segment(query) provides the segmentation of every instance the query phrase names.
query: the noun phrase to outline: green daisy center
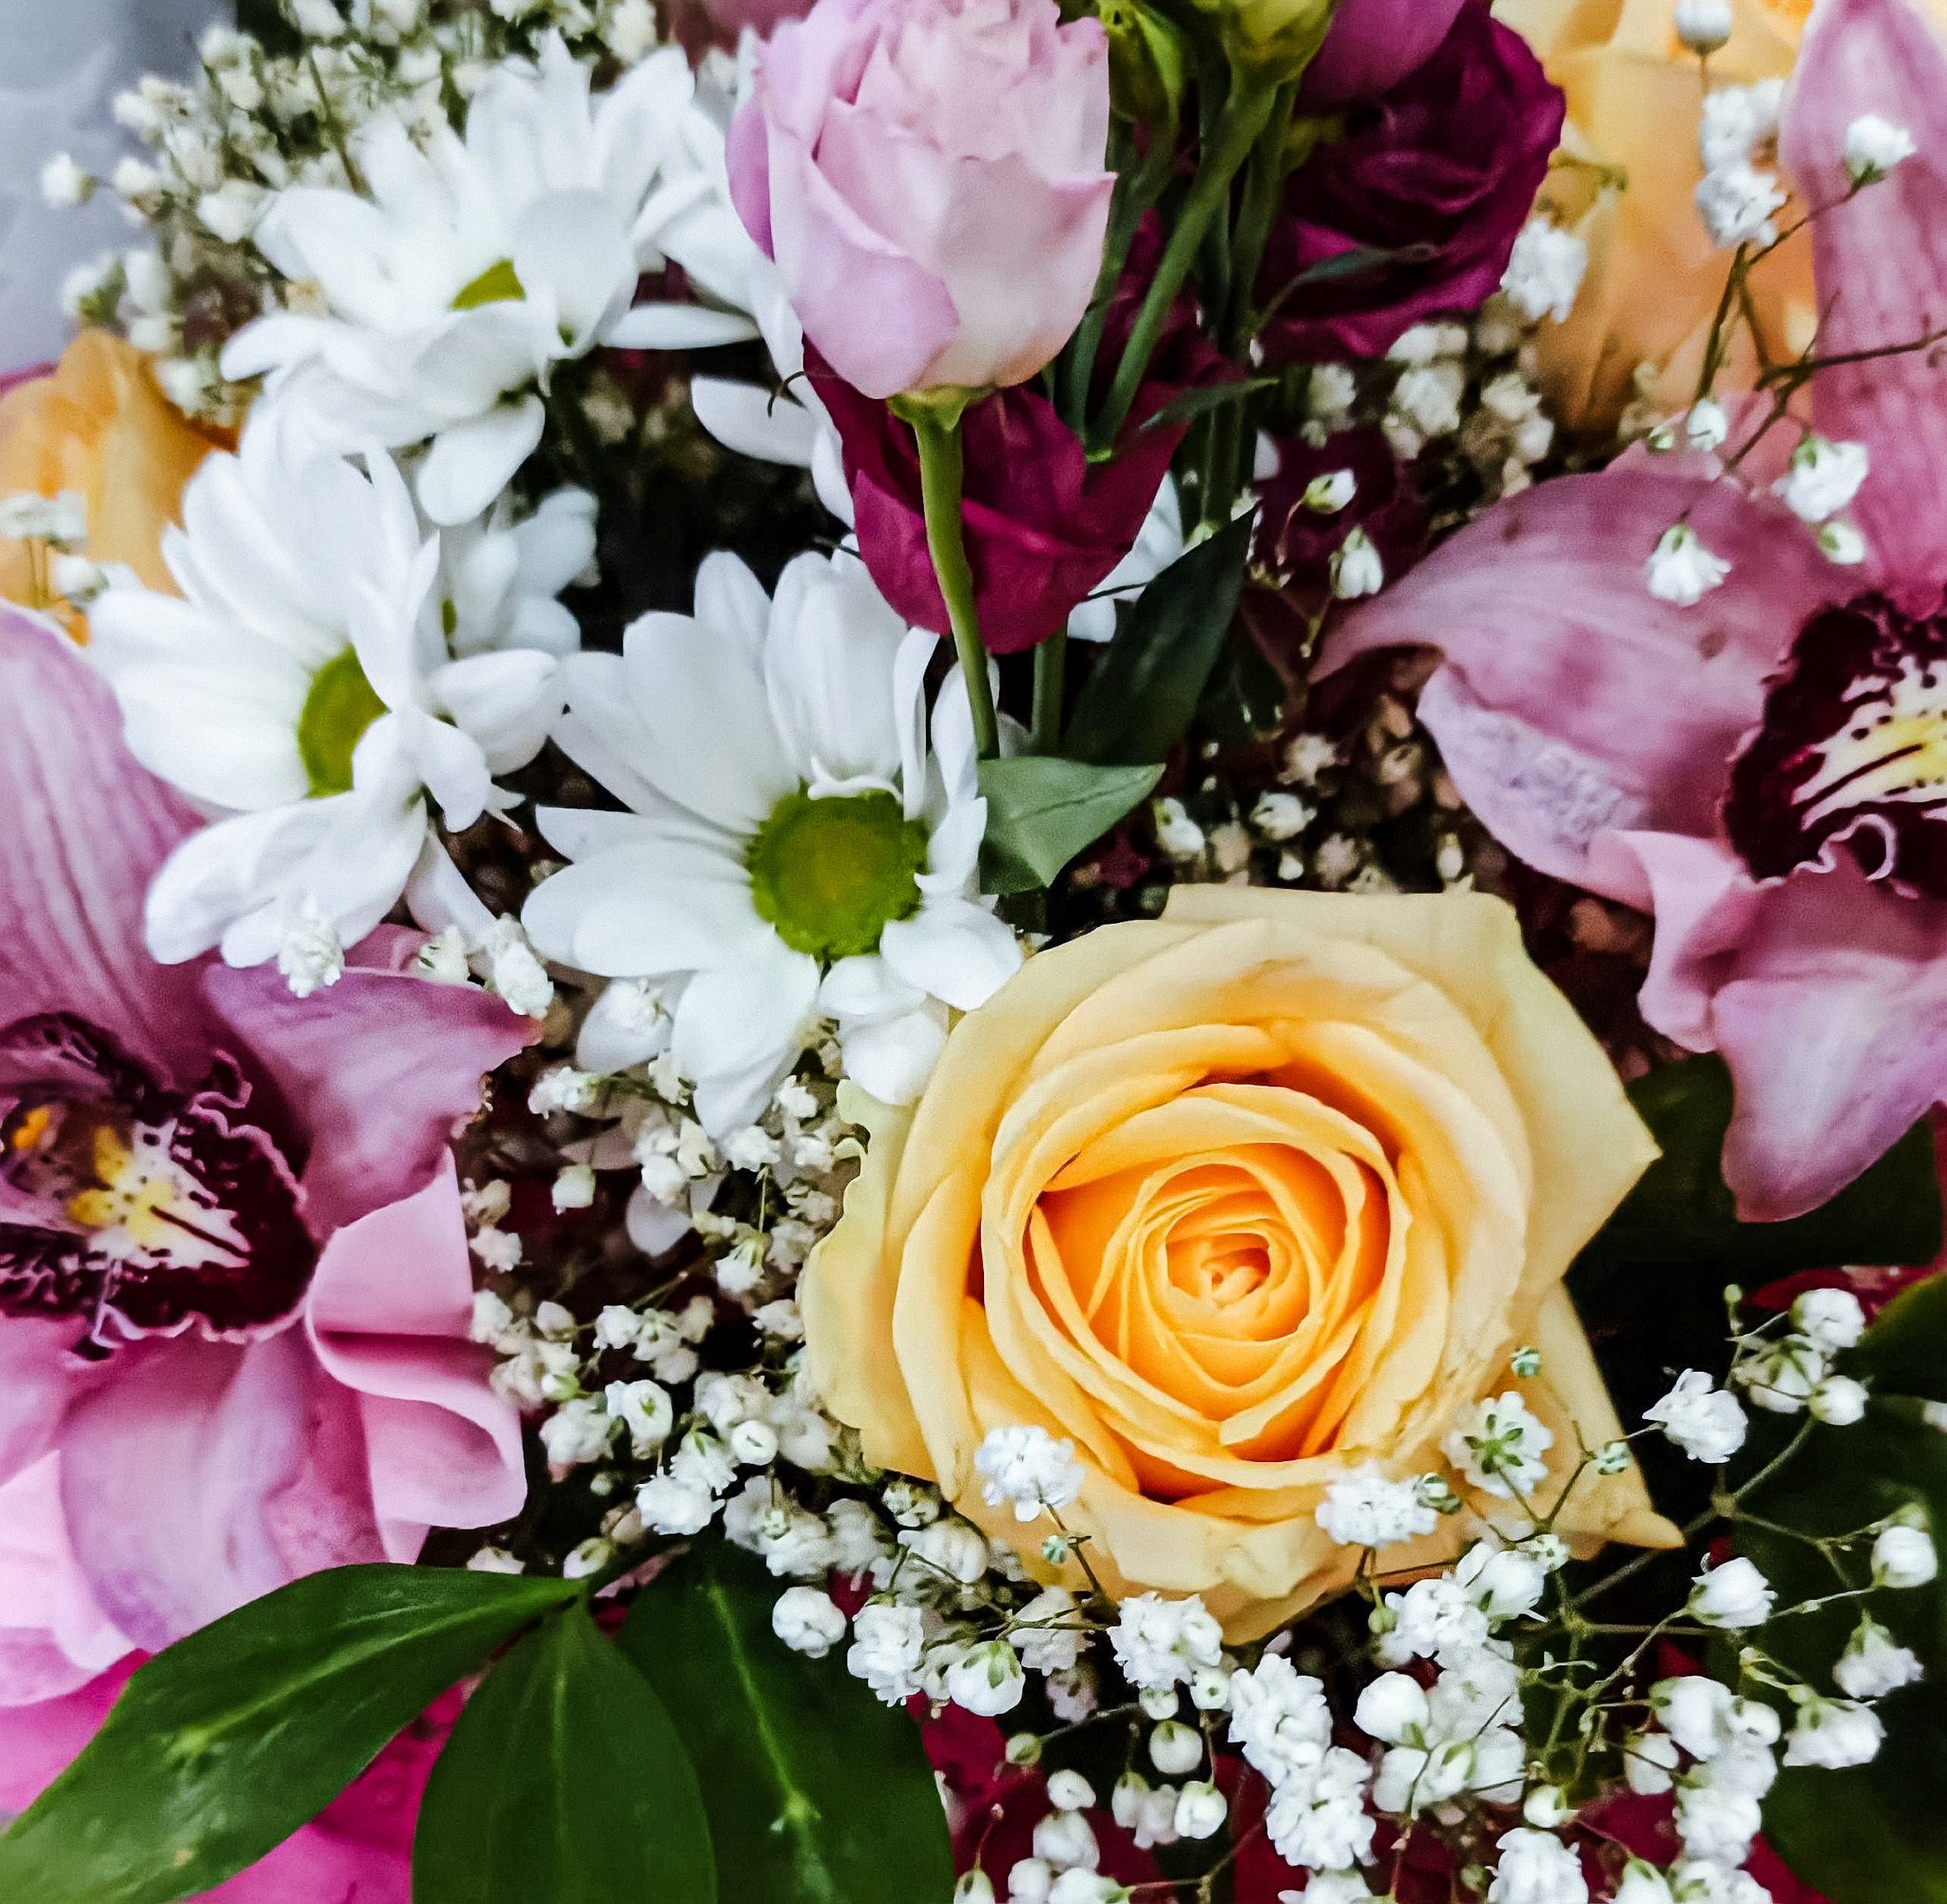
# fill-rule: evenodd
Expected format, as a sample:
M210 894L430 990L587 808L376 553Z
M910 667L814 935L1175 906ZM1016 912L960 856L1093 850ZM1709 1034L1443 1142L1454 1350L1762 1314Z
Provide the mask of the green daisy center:
M452 308L457 311L471 310L496 301L516 300L525 298L525 289L511 260L502 259L490 265L454 296Z
M318 670L298 721L297 743L314 798L349 792L353 786L352 760L357 741L374 721L388 710L371 686L353 649L348 648Z
M872 790L852 795L815 799L801 790L781 801L751 839L746 855L755 908L791 949L829 961L875 951L885 924L913 914L920 904L917 875L926 865L926 829L904 817L899 801L889 791Z

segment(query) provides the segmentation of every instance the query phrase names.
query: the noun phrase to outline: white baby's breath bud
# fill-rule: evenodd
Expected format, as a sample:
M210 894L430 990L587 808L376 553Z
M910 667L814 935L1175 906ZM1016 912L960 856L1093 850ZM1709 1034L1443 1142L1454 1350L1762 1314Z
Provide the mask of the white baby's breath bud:
M1851 505L1868 472L1869 455L1863 443L1835 442L1809 432L1795 449L1786 473L1772 488L1794 514L1806 523L1821 523Z
M1510 300L1532 323L1547 317L1560 321L1570 315L1586 269L1588 253L1585 240L1543 219L1531 220L1516 238L1500 287Z
M786 1589L773 1605L772 1626L779 1639L791 1649L813 1659L822 1659L846 1637L847 1625L845 1615L829 1595L814 1587L799 1586Z
M285 10L293 26L302 34L311 39L329 42L338 39L345 31L345 22L333 0L285 0Z
M98 183L94 176L79 164L70 154L63 152L48 160L40 171L39 183L42 199L50 208L61 209L70 208L86 203L92 195Z
M481 1548L470 1556L466 1564L468 1570L504 1574L519 1574L525 1572L525 1563L517 1556L503 1548L489 1546Z
M995 1894L992 1881L977 1865L961 1875L956 1881L953 1896L954 1904L995 1904Z
M566 1581L586 1578L598 1572L614 1559L616 1550L612 1541L597 1536L583 1541L574 1548L562 1563L562 1576Z
M197 213L200 221L216 237L227 244L241 244L252 235L271 195L261 187L241 180L232 179L198 199Z
M1357 486L1353 471L1341 469L1313 478L1307 485L1301 499L1302 507L1316 513L1330 514L1339 512L1352 501L1356 493Z
M344 971L344 951L334 925L322 915L314 900L307 898L301 910L288 920L276 957L277 968L294 997L303 999L337 983Z
M1678 37L1687 48L1702 57L1715 52L1727 43L1733 29L1734 18L1730 0L1677 0L1673 22Z
M1214 1836L1228 1819L1228 1801L1214 1783L1206 1780L1186 1784L1178 1793L1172 1823L1178 1837L1198 1841Z
M1865 538L1854 523L1836 517L1819 525L1816 535L1819 548L1828 561L1836 566L1856 567L1863 563L1867 552Z
M1778 233L1772 215L1787 202L1775 175L1755 167L1745 161L1737 161L1708 171L1694 189L1694 202L1713 243L1726 249L1746 243L1765 247L1776 242Z
M1031 1732L1022 1732L1011 1736L1005 1741L1004 1755L1006 1762L1018 1768L1031 1767L1039 1762L1042 1752L1042 1741L1038 1735Z
M1830 1355L1856 1347L1867 1327L1863 1308L1857 1296L1848 1290L1835 1287L1821 1287L1802 1291L1794 1300L1790 1314L1793 1326L1817 1348Z
M975 1470L984 1476L983 1497L989 1507L1011 1506L1017 1521L1031 1521L1047 1510L1058 1510L1073 1502L1086 1476L1070 1440L1057 1440L1037 1425L1018 1425L993 1429L984 1438L974 1455Z
M1596 1473L1605 1476L1613 1476L1626 1472L1631 1464L1632 1457L1627 1442L1621 1439L1613 1439L1604 1444L1595 1451L1591 1464Z
M1747 1432L1747 1420L1737 1397L1715 1388L1706 1373L1685 1369L1670 1391L1645 1411L1645 1419L1659 1426L1671 1442L1692 1459L1714 1465L1725 1462L1742 1447Z
M1862 1384L1852 1378L1836 1375L1827 1376L1814 1392L1807 1404L1808 1412L1815 1419L1831 1426L1851 1426L1864 1417L1869 1394Z
M1931 1583L1937 1573L1937 1556L1933 1539L1925 1528L1899 1521L1878 1532L1872 1549L1872 1573L1875 1585L1897 1589L1914 1588Z
M1808 1766L1838 1770L1869 1762L1877 1756L1885 1736L1882 1722L1869 1707L1853 1701L1832 1701L1800 1691L1797 1719L1784 1745L1783 1761L1787 1766Z
M1687 1604L1691 1614L1700 1624L1724 1629L1741 1630L1762 1625L1768 1619L1777 1594L1759 1568L1747 1557L1736 1556L1698 1575Z
M1145 1714L1153 1721L1165 1721L1174 1717L1180 1709L1180 1697L1174 1686L1167 1685L1146 1688L1140 1693L1138 1702Z
M1205 849L1205 837L1202 828L1190 817L1181 800L1170 796L1152 802L1152 816L1157 842L1162 851L1175 860L1189 860L1200 856Z
M485 949L490 956L492 985L511 1010L527 1017L544 1017L554 1001L554 987L545 968L529 942L517 919L503 914L490 930Z
M1003 1641L994 1640L969 1646L948 1667L943 1681L948 1698L964 1709L981 1717L996 1717L1017 1706L1025 1689L1025 1674L1016 1652Z
M1523 1798L1522 1813L1525 1823L1541 1830L1554 1830L1566 1822L1573 1814L1573 1808L1566 1793L1557 1785L1544 1784L1532 1787Z
M1385 579L1383 563L1378 550L1362 528L1355 526L1333 554L1330 564L1330 587L1335 597L1341 600L1354 600L1375 595L1382 587Z
M1200 1732L1179 1721L1170 1719L1156 1726L1150 1734L1148 1744L1149 1756L1157 1770L1169 1778L1180 1777L1195 1769L1203 1761L1204 1744Z
M1647 563L1648 588L1653 596L1680 606L1693 606L1726 579L1732 565L1712 553L1687 524L1676 524L1663 533Z
M597 1189L596 1174L589 1164L574 1164L563 1167L557 1174L551 1187L551 1201L557 1212L587 1208L593 1204Z
M1529 1379L1539 1374L1542 1366L1542 1357L1539 1350L1529 1345L1516 1350L1511 1359L1511 1371L1519 1379Z
M448 927L428 940L414 956L414 969L418 975L445 984L467 984L471 977L464 935L457 927Z
M1724 406L1714 399L1706 397L1694 403L1685 416L1685 435L1687 446L1694 451L1710 452L1722 447L1728 437L1730 425L1728 414Z
M1050 1801L1057 1810L1079 1811L1092 1809L1097 1802L1094 1788L1084 1775L1071 1769L1060 1769L1049 1775L1046 1790Z
M778 1442L776 1433L766 1422L744 1419L731 1428L726 1438L731 1453L742 1466L766 1467L778 1457Z
M1849 180L1857 189L1883 180L1896 166L1914 155L1918 148L1909 129L1874 112L1856 117L1846 127L1842 144L1843 160Z

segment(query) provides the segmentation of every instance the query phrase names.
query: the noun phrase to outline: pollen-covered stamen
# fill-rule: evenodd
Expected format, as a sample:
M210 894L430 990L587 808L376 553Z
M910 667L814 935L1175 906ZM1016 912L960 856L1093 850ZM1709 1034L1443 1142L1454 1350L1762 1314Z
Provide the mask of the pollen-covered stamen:
M1759 877L1781 876L1842 839L1868 873L1916 894L1947 897L1947 619L1915 620L1880 596L1869 596L1813 617L1796 640L1786 668L1768 691L1763 723L1733 763L1724 817L1730 840Z
M34 1221L0 1225L0 1316L75 1318L87 1324L82 1342L102 1347L152 1333L173 1334L194 1325L214 1338L248 1337L279 1324L292 1313L310 1277L317 1251L302 1222L296 1183L271 1138L240 1118L249 1094L226 1060L200 1090L185 1096L164 1090L96 1032L94 1049L116 1060L90 1079L69 1081L67 1089L23 1089L0 1125L0 1178L11 1214L29 1213ZM67 1054L91 1048L79 1038L66 1041ZM113 1081L119 1092L89 1090Z

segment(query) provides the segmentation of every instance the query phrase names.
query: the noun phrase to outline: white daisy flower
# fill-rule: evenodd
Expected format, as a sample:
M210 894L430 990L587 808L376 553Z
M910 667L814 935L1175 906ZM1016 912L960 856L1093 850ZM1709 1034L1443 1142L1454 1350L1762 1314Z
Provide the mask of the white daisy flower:
M918 1093L945 1039L948 1012L980 1006L1020 964L1015 936L977 894L976 865L984 825L964 686L951 676L935 708L928 751L923 681L936 638L903 625L855 557L802 555L786 567L772 601L741 560L718 553L699 569L694 617L651 612L629 627L621 656L583 654L565 664L569 704L556 742L631 811L543 810L542 833L572 863L531 894L523 920L536 946L559 962L607 978L656 978L673 1014L670 1050L696 1088L696 1116L713 1136L753 1122L802 1048L817 1014L836 1019L850 1076L882 1101L906 1102Z
M513 573L486 621L474 609L483 589L443 590L440 537L427 535L401 475L383 452L372 452L366 471L306 445L274 413L252 422L237 453L208 457L183 493L183 528L166 531L162 551L182 597L136 587L106 590L90 610L91 656L117 694L135 758L221 817L183 842L159 873L148 895L145 932L154 955L173 964L219 944L227 963L254 966L329 933L350 947L393 908L429 847L429 797L455 831L513 802L492 780L533 758L561 705L557 628L533 645L522 635L543 622Z
M363 192L301 184L280 193L257 228L256 242L279 271L320 299L325 313L274 312L244 327L224 350L223 374L237 379L269 374L272 391L297 404L321 442L348 451L374 439L393 448L431 441L416 479L420 502L436 524L460 523L485 510L541 439L543 399L553 365L603 344L696 347L751 337L756 330L745 316L695 306L631 307L639 276L665 263L657 234L694 201L698 188L688 177L662 179L692 100L692 78L680 48L659 49L601 96L590 97L589 71L550 33L534 65L511 60L491 73L470 107L464 138L441 124L417 140L398 119L383 114L362 127L352 154Z

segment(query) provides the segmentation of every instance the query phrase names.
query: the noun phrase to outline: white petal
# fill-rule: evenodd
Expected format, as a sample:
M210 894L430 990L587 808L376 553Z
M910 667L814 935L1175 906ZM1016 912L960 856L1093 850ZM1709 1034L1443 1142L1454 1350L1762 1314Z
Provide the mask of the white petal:
M907 1105L921 1095L946 1042L945 1010L935 1003L931 1005L891 1020L849 1025L840 1021L839 1032L846 1073L859 1087L886 1105Z
M434 438L417 477L417 495L429 517L438 525L457 524L481 513L503 492L518 470L540 442L546 413L540 398L530 394L512 402L500 404L479 416L443 428Z
M808 955L791 952L773 936L762 954L698 973L690 982L676 1011L672 1051L683 1073L696 1081L696 1113L705 1129L718 1136L757 1116L798 1055L815 1004L819 982L818 963Z
M514 272L531 299L546 293L561 327L564 344L578 353L613 327L633 294L637 274L633 248L607 201L596 191L552 192L526 208L516 224L512 256Z
M938 637L930 631L913 627L903 637L896 658L893 697L900 748L900 775L905 815L909 819L917 818L924 810L928 786L926 749L927 714L924 680L938 647Z
M897 975L959 1010L973 1010L987 1001L1021 967L1021 949L1011 928L985 909L966 899L929 900L915 916L888 923L881 933L880 952Z
M628 762L658 790L692 812L747 838L797 784L797 776L771 718L761 680L741 648L686 617L654 612L635 622L624 635L625 670L634 715L647 738L647 750ZM578 712L580 689L570 686Z
M464 877L438 837L429 834L407 885L405 898L414 922L424 931L434 934L455 928L471 951L484 945L495 919Z
M754 668L760 666L772 602L754 573L740 557L725 551L714 551L704 557L698 569L694 586L695 620L710 632L735 641Z
M808 409L786 394L774 395L758 385L698 375L690 383L691 403L699 422L718 441L734 452L760 460L809 469L823 424Z
M437 669L427 683L435 704L480 745L492 774L514 771L537 756L564 707L565 691L560 677L560 663L550 654L523 648L475 655Z
M742 314L717 310L704 306L653 301L633 307L605 326L600 339L609 347L641 350L679 351L725 345L754 339L760 335L754 322Z
M545 955L586 971L611 977L653 977L762 954L776 937L752 906L747 872L736 857L691 839L646 839L598 854L549 876L529 896L521 919L530 936Z
M864 954L839 959L826 973L819 988L819 1006L823 1012L841 1021L882 1021L905 1015L924 1005L928 993L898 977L878 954Z
M894 702L896 664L908 630L857 560L805 554L788 563L777 586L764 654L765 686L774 719L801 778L892 782L902 766L901 736Z
M575 1061L579 1067L605 1077L643 1064L667 1048L673 1030L668 1010L675 998L665 998L663 1010L652 1015L646 1010L643 992L634 980L609 983L589 1010L578 1034Z

